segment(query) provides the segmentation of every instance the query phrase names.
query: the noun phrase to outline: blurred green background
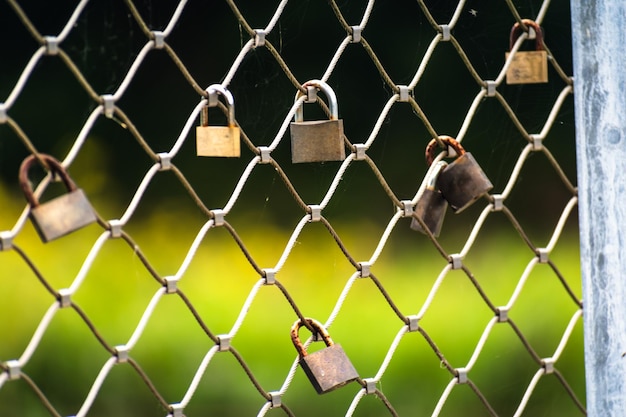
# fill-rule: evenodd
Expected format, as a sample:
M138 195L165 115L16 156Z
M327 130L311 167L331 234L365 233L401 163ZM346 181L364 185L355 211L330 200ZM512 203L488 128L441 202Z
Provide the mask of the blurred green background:
M127 343L158 285L144 267L135 251L120 239L107 241L72 300L80 306L111 346ZM64 158L90 114L96 106L58 56L41 58L9 113L40 151ZM75 415L109 356L73 310L59 310L25 370L62 415ZM99 117L71 168L72 176L104 219L121 218L152 162L121 122ZM61 46L98 94L114 94L146 40L123 1L91 1ZM214 334L228 334L259 277L225 229L210 229L179 285ZM168 402L180 402L211 343L178 296L164 296L131 354ZM160 276L176 274L200 228L207 220L172 173L163 171L154 177L132 218L125 227ZM155 153L170 150L199 98L164 51L150 51L119 103ZM202 88L222 81L247 38L225 1L189 1L167 42ZM304 216L273 168L257 165L228 218L261 268L272 268L280 258L296 223ZM354 269L322 224L308 223L278 277L305 315L325 321ZM261 287L233 343L265 390L279 390L296 356L288 334L296 315L277 287ZM270 144L291 106L296 91L270 53L260 47L247 54L228 88L235 96L237 121L257 147ZM345 34L325 0L290 1L269 38L299 82L321 77ZM351 164L324 213L356 261L369 260L395 208L365 163ZM370 279L356 281L330 331L364 378L375 375L402 324ZM425 236L409 230L409 219L400 219L372 270L404 315L417 314L446 262ZM416 1L377 1L363 35L396 85L409 84L435 34ZM421 324L455 368L467 364L492 314L462 272L449 273ZM379 386L400 415L430 415L451 377L422 337L417 333L404 336ZM0 306L0 362L19 358L53 300L15 251L0 252L0 279L4 296ZM427 169L422 156L430 137L419 118L405 102L394 105L368 153L398 198L412 199ZM413 95L438 133L456 135L479 88L450 43L439 43ZM506 305L533 254L502 213L491 213L465 261L495 305ZM361 46L349 44L328 82L336 92L347 138L353 143L365 143L391 92ZM469 375L500 415L513 415L537 367L509 325L498 324ZM576 307L548 265L535 267L510 315L541 358L552 356ZM506 203L537 247L546 246L570 195L543 154L529 157ZM486 3L466 0L453 33L483 80L496 78L502 66L513 18L504 1ZM475 156L495 186L493 193L503 192L525 141L497 100L482 101L462 144ZM255 415L265 402L232 355L220 352L212 359L185 415ZM95 224L44 246L28 222L15 239L55 289L69 287L102 230ZM254 152L244 148L240 159L196 158L193 129L174 161L208 208L224 207ZM166 413L130 366L118 364L109 374L88 416L162 416ZM7 2L0 4L0 103L6 100L38 46ZM25 206L16 173L28 151L8 124L0 124L0 230L11 230ZM564 83L551 68L549 84L497 87L530 133L540 132ZM318 397L300 369L282 401L298 416L343 415L359 387L357 383ZM291 165L288 132L273 154L306 204L320 204L340 163ZM543 23L547 45L567 74L571 74L571 42L568 1L553 1ZM568 96L544 142L575 184L573 101ZM570 416L580 414L554 375L542 378L523 415ZM577 219L574 212L550 257L580 298ZM6 382L0 390L0 416L33 416L49 415L23 380ZM59 34L77 4L63 1L20 4L42 35ZM450 253L460 252L486 202L482 201L459 215L448 213L439 243ZM580 322L557 365L578 397L584 402L582 326ZM441 416L488 416L468 386L457 386L443 409ZM150 28L163 31L178 3L173 1L142 0L134 3ZM237 5L253 28L265 27L279 2L237 1ZM350 0L337 3L349 24L359 24L367 2ZM457 4L452 1L424 2L438 22L448 22ZM357 409L356 416L378 416L387 413L378 399L365 397ZM516 6L521 17L536 17L540 1L517 1ZM211 109L211 124L220 124L224 117ZM308 104L305 117L320 115Z

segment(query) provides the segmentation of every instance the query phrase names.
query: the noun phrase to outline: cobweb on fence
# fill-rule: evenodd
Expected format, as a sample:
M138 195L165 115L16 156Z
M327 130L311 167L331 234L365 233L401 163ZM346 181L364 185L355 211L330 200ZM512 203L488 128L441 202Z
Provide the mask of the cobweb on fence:
M536 35L523 18L529 18L543 26L551 3L547 0L535 6L532 16L521 15L513 0L499 2L509 17L507 25L520 24L520 35L512 45L510 58L498 62L465 51L463 39L456 38L457 24L486 12L462 0L446 8L418 0L420 30L429 35L421 39L423 54L406 51L406 61L414 66L406 84L398 84L379 56L383 52L368 43L368 37L381 34L374 30L396 29L390 21L386 29L376 18L378 4L371 0L359 7L330 0L327 3L282 1L272 10L248 12L254 16L254 25L245 11L254 8L245 2L226 1L228 8L212 18L236 19L240 39L195 39L199 52L211 61L211 50L221 43L240 43L231 63L217 62L214 66L224 69L219 86L234 91L235 104L244 101L238 95L246 78L249 85L269 84L274 77L282 77L289 86L263 101L274 115L267 125L261 121L247 123L238 118L243 158L252 155L233 178L234 170L225 168L222 178L210 178L233 185L221 208L210 209L205 202L206 185L177 163L186 143L193 140L201 112L208 105L229 114L222 97L199 82L199 74L178 54L184 16L193 2L179 1L166 17L162 9L143 8L131 0L117 6L122 12L116 18L129 28L108 39L133 52L133 59L125 65L123 52L103 65L108 73L97 76L99 68L86 68L88 49L79 49L85 61L65 50L67 40L80 25L101 18L88 11L93 2L82 0L69 15L61 30L49 36L32 21L16 0L9 0L2 19L17 22L37 45L17 79L1 91L9 91L0 103L0 124L9 132L3 142L14 141L41 160L40 143L29 136L30 123L37 123L37 117L20 121L12 116L43 63L52 59L71 75L91 107L61 162L68 169L83 152L97 124L109 118L117 123L120 134L129 135L149 160L129 203L115 218L97 217L102 231L94 241L85 241L82 246L90 246L80 268L59 280L37 266L39 253L21 242L32 207L25 206L17 218L11 219L12 228L0 232L2 256L16 256L48 294L48 306L37 319L37 324L22 350L0 359L0 393L21 380L53 417L66 408L57 389L49 391L41 387L45 382L29 376L29 366L55 319L65 309L86 325L102 354L96 378L77 382L81 385L90 385L86 397L67 401L78 406L70 411L74 416L90 415L96 401L115 401L115 398L103 398L103 387L117 367L127 367L140 378L160 406L159 413L182 417L190 403L202 395L204 380L219 380L224 376L212 370L218 355L230 354L245 374L246 384L258 394L258 415L283 411L287 416L307 413L289 405L299 401L289 394L300 364L294 349L289 366L271 371L281 376L282 384L269 387L256 373L258 357L243 353L249 351L237 341L259 294L271 290L290 306L291 320L306 320L308 304L299 295L297 280L282 277L285 265L293 259L296 246L306 239L306 230L320 223L341 253L349 272L332 278L341 284L340 292L319 290L315 297L334 297L327 317L318 317L336 340L349 345L341 332L335 333L333 325L344 314L361 281L370 281L380 302L370 302L395 316L394 334L385 352L379 353L374 372L362 375L353 386L360 385L345 409L335 410L334 415L354 415L372 406L367 398L375 398L389 415L398 415L402 395L420 396L419 382L413 387L403 382L403 394L394 394L389 369L407 338L420 337L431 354L429 361L447 371L447 382L436 399L421 399L433 417L444 413L451 397L465 386L469 387L475 409L467 414L504 415L474 375L481 367L515 368L516 364L484 363L492 358L484 353L500 328L510 329L515 345L503 349L516 352L514 361L532 361L533 374L524 382L525 390L509 400L515 417L522 415L546 378L556 382L583 416L586 409L558 365L576 326L581 324L582 302L577 294L578 276L565 276L553 255L568 222L576 215L577 189L552 151L563 145L547 140L573 90L571 77L564 72L545 39L551 77L557 80L560 89L549 102L544 96L530 110L513 106L504 77L524 42ZM441 150L434 162L444 159L443 135L453 136L460 144L472 129L483 129L475 124L480 107L488 102L511 126L507 136L520 139L517 147L495 142L490 151L475 154L478 160L488 158L493 149L515 152L510 165L490 173L496 187L474 204L476 214L470 228L461 229L460 245L430 233L424 239L432 251L416 255L420 261L441 267L436 276L417 278L427 283L421 303L405 307L398 292L388 290L394 279L382 265L383 251L391 251L392 233L407 229L412 218L424 227L414 208L427 187L427 179L436 162L420 178L410 179L415 195L405 198L395 189L398 179L391 180L377 158L381 152L369 151L385 139L382 133L393 112L402 106L409 106L422 134L412 135L420 150L434 137ZM313 107L304 101L316 101L328 115L327 97L303 86L308 79L318 79L333 87L333 77L357 47L363 55L358 58L372 67L387 96L364 138L353 137L347 120L344 139L346 159L336 164L325 164L324 171L333 170L320 198L311 202L300 189L301 182L280 152L288 147L290 123L301 106ZM77 292L87 283L108 241L124 241L136 260L129 275L139 270L152 278L142 313L127 340L112 340L89 313L89 306L78 301ZM144 253L128 227L146 196L165 170L176 179L204 216L202 225L174 272L160 270L159 261ZM179 319L194 321L208 349L177 397L162 390L148 361L144 362L133 356L150 321L158 314L159 307L172 298L178 298L187 315ZM203 313L203 297L184 291L191 264L198 261L201 245L224 230L228 241L243 255L237 259L249 265L253 277L227 331L221 334L210 324L213 321ZM228 221L256 172L271 167L275 177L272 187L284 187L290 205L282 208L299 217L280 253L272 262L261 261L249 247L244 229L251 226ZM152 107L169 106L180 131L168 139L145 138L126 99L141 84L141 73L157 51L163 52L196 97L181 95L178 102L156 103L152 101L138 105L150 113ZM328 57L318 59L313 51L308 58L323 70L304 80L300 64L283 57L283 44L292 40L294 28L286 28L281 19L289 7L299 8L289 13L305 13L308 7L326 7L333 17L322 24L342 33L339 43ZM525 263L503 304L490 286L495 280L475 272L471 257L478 257L478 242L493 230L486 226L496 216L527 248ZM448 116L429 113L437 104L417 91L423 88L424 79L447 64L436 59L441 48L451 49L462 75L459 76L473 91L469 105L460 117L457 113L459 131L441 130L442 122ZM464 308L464 317L444 317L451 329L461 327L472 314L489 318L472 346L463 346L466 360L458 361L448 347L448 337L442 337L433 320L433 303L456 303L464 300L440 300L441 288L452 280L477 298L481 313ZM538 213L539 225L549 230L547 241L536 239L508 202L551 198L536 191L542 189L544 178L529 176L533 184L524 183L522 199L511 197L518 190L526 165L541 157L567 196L552 224ZM356 239L338 231L342 227L325 214L338 199L352 208L345 210L358 220L360 207L369 203L370 193L395 209L378 218L384 222L383 232L376 236L365 231L357 239L367 240L373 249L366 257L357 257L346 241ZM547 355L543 340L537 349L533 327L518 323L536 320L539 323L543 309L537 306L537 318L532 311L515 310L531 276L540 268L548 268L547 296L536 303L548 303L542 308L570 308L568 323L554 323L551 332L559 336ZM368 172L371 179L367 194L360 201L350 201L349 185L342 184L351 171ZM274 69L254 79L255 75L249 68L251 54L265 52L256 64ZM334 267L329 260L311 255L312 261L330 274L346 270L342 267ZM488 267L492 274L501 274L512 263L513 254ZM276 326L271 311L266 321L254 324L259 334ZM53 182L52 174L39 181L34 196L40 196ZM349 319L371 338L376 325ZM23 317L2 318L5 323L10 319L10 328L29 325ZM0 284L21 278L0 273ZM8 331L0 334L0 345L12 336ZM88 36L89 27L80 26L80 36ZM20 301L25 304L37 303L42 297ZM312 44L320 33L309 33ZM215 291L226 291L227 280ZM118 79L107 71L123 72ZM404 42L389 35L389 42ZM266 202L264 209L271 210L274 206ZM310 338L304 343L307 348L314 341ZM69 355L61 349L55 356ZM167 194L169 190L159 188L158 193ZM553 92L557 81L549 83ZM177 355L185 356L184 346Z

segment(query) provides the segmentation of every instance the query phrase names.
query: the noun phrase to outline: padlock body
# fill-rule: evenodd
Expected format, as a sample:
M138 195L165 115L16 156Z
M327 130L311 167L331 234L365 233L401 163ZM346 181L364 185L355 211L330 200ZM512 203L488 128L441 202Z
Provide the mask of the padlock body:
M319 394L327 393L357 379L359 376L356 370L339 344L334 344L319 351L312 353L300 358L300 364L302 368L317 392Z
M196 135L197 155L211 157L240 157L240 129L236 126L196 126Z
M506 80L506 84L521 84L544 83L548 83L548 66L547 53L544 49L539 51L520 51L516 53L507 71ZM510 53L505 53L505 59L508 59Z
M464 153L447 166L439 175L436 182L437 187L449 204L453 211L459 213L468 207L485 193L492 189L493 185L470 153Z
M435 237L439 236L448 205L448 203L441 193L437 190L426 188L416 205L415 211L415 215L422 219L430 231ZM420 223L413 217L410 227L414 230L426 234Z
M341 161L345 159L345 150L343 138L343 121L340 119L336 120L321 120L297 122L290 123L292 158L292 163L336 161Z
M94 222L97 220L94 210L81 189L77 189L40 205L31 210L30 215L33 224L43 242L48 242L77 230Z

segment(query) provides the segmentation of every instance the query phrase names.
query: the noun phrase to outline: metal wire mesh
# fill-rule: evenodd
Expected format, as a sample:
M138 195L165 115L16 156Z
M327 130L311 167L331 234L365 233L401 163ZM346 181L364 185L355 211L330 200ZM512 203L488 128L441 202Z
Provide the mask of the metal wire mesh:
M343 35L324 70L313 77L333 85L333 75L342 69L349 48L358 48L367 55L388 95L364 141L355 140L347 127L344 139L348 155L342 163L325 165L334 171L321 199L311 200L304 196L286 167L289 163L273 156L286 147L288 127L298 108L309 98L301 75L283 58L281 17L290 4L283 0L272 10L261 29L255 29L233 0L224 14L235 18L240 30L240 47L219 85L231 89L245 72L247 58L262 51L269 54L291 86L288 96L275 101L280 104L291 102L299 90L303 96L288 106L275 105L273 109L280 119L277 130L262 134L247 129L243 119L236 122L241 127L242 148L253 155L232 183L235 184L220 209L209 209L205 203L203 185L193 178L188 179L176 162L185 144L193 140L193 131L202 110L210 104L228 112L221 102L216 103L174 47L183 16L192 3L180 1L172 9L164 26L152 26L136 2L125 0L123 10L141 32L141 46L113 91L94 87L79 62L63 46L81 19L85 19L90 1L79 2L61 30L47 37L15 0L9 0L3 18L17 21L38 46L0 104L0 122L12 133L5 140L22 144L30 154L40 155L38 142L28 135L28 124L36 121L16 121L11 115L44 61L54 60L73 76L88 99L90 110L61 163L69 169L84 149L97 123L107 118L117 122L117 129L132 137L151 161L125 210L110 219L98 216L101 233L93 241L87 237L81 246L90 246L77 271L63 270L62 279L40 268L33 249L20 243L31 208L27 205L9 229L0 233L0 246L6 259L11 253L38 279L50 299L48 309L37 318L38 323L24 349L0 360L0 392L22 380L52 416L63 415L58 406L60 400L39 387L45 382L29 377L28 368L55 320L63 310L70 310L86 326L105 354L93 381L79 381L90 388L72 414L88 416L96 401L115 401L115 398L103 398L103 387L116 367L126 366L138 375L165 414L180 417L198 395L204 380L224 377L212 370L212 363L224 351L232 355L257 394L259 416L276 409L289 415L301 414L290 408L289 393L299 366L295 352L285 369L273 369L272 374L281 376L280 386L269 386L259 378L255 359L242 353L243 342L237 343L243 325L253 326L261 333L276 326L272 311L266 312L267 322L249 324L250 310L268 287L288 303L292 316L289 320L305 319L312 308L304 301L297 282L284 269L314 223L321 223L349 266L347 275L328 265L330 260L311 255L323 270L343 285L339 294L317 288L316 297L332 298L334 307L323 321L335 339L348 343L332 325L345 313L347 303L354 303L363 281L371 282L385 304L372 304L393 312L395 334L373 373L362 373L348 406L334 414L353 415L372 406L365 398L376 398L389 415L400 415L391 397L398 395L384 389L385 378L395 378L388 372L400 349L419 335L431 353L429 360L447 371L448 381L437 399L423 400L432 416L444 414L450 397L464 385L470 387L475 406L467 415L503 415L472 376L481 366L513 367L514 364L481 363L486 347L500 328L508 328L514 336L515 361L533 360L534 375L525 382L525 392L509 401L515 404L513 415L522 416L543 379L555 379L582 415L584 406L557 365L582 315L582 302L577 294L579 277L562 274L552 255L577 205L575 186L549 149L562 145L546 140L573 91L571 79L561 67L550 49L549 37L545 44L552 76L559 78L562 86L546 113L532 112L533 125L540 127L530 132L502 93L508 87L503 82L514 56L531 34L521 18L529 18L542 25L551 3L545 0L534 16L521 16L512 0L501 3L509 10L511 24L518 22L524 31L513 45L510 57L491 69L497 76L486 80L454 34L459 20L480 12L460 0L445 19L434 3L417 1L430 35L424 52L411 70L412 76L406 84L397 84L368 40L370 22L376 16L376 4L371 0L359 6L360 17L345 18L348 6L330 0L314 7L329 7ZM461 143L474 125L478 110L486 102L496 103L524 141L509 174L501 174L496 183L506 184L476 203L482 209L464 215L476 215L460 245L431 234L419 241L435 250L418 259L441 268L436 277L418 277L429 285L420 304L397 301L402 295L389 289L395 278L385 272L383 251L391 251L392 233L407 229L411 218L423 223L413 212L426 187L426 181L416 177L410 180L417 191L411 198L400 198L380 167L381 162L368 153L377 142L392 110L409 105L427 136L419 137L419 148L444 134L452 134ZM125 340L107 337L102 324L93 321L87 306L76 300L110 240L123 240L155 284L131 335ZM165 172L171 173L204 216L194 239L173 274L156 266L168 254L146 255L128 230L150 188ZM148 363L135 358L135 352L151 320L168 298L177 298L188 314L179 320L195 320L207 348L181 394L162 393ZM237 311L226 332L219 335L203 309L206 301L197 294L183 291L203 243L224 229L243 257L236 258L254 269L246 278L252 279L244 301L232 309ZM264 262L250 248L241 231L250 226L229 221L253 175L268 164L273 169L295 204L292 211L300 216L278 258ZM124 100L141 79L142 70L152 55L162 50L200 101L182 100L175 103L141 103L150 112L153 105L184 108L184 116L176 121L181 131L167 142L145 138L124 109ZM542 155L568 194L547 242L538 243L515 216L508 203L531 156ZM327 209L345 190L340 182L358 166L372 174L372 188L384 190L379 195L395 208L392 215L377 216L386 222L381 235L352 230L359 238L373 242L374 250L365 257L357 256L346 241L354 239L326 215ZM455 135L423 109L430 104L416 93L439 50L451 44L476 91ZM529 249L522 274L512 278L503 273L511 259L502 259L500 265L490 265L491 274L505 275L508 282L516 282L504 304L490 287L495 281L471 267L478 240L495 232L485 225L496 216L502 217L507 230L515 232ZM566 326L555 322L550 331L561 336L553 347L537 349L531 326L520 326L515 307L532 274L544 265L550 270L550 279L561 286L536 302L547 303L558 298L569 300L551 307L572 309ZM462 303L463 300L440 300L441 288L451 281L467 286L489 312L463 307L464 317L449 317L450 327L458 327L471 315L487 320L474 345L464 346L465 360L449 359L453 355L441 346L448 345L429 321L435 315L432 303ZM47 176L37 185L35 195L40 196L51 185L52 175ZM360 205L368 204L368 198L349 202L357 219ZM530 187L526 200L546 198ZM371 322L353 325L373 333ZM0 274L0 282L7 284L16 277ZM228 279L223 279L217 292L227 292ZM61 263L68 262L75 254L63 253ZM18 326L30 323L21 317L13 318ZM421 395L417 385L407 396ZM317 101L328 114L328 109L319 97ZM0 342L12 336L3 332ZM162 230L165 240L171 231Z

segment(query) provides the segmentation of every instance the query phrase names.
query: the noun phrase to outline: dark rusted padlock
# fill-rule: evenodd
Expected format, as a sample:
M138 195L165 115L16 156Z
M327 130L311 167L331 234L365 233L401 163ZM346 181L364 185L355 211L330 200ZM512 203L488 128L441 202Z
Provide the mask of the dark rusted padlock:
M469 206L479 198L493 188L492 184L471 154L466 152L462 146L454 139L448 136L440 136L439 140L454 150L457 155L455 160L442 170L438 176L436 181L436 185L454 212L459 213ZM438 142L434 138L428 145L426 149L426 162L430 166L434 159L434 152Z
M423 220L429 230L435 237L439 236L448 205L447 201L436 187L436 181L440 173L448 164L444 161L439 161L434 167L427 180L426 187L416 205L415 211L415 215ZM421 224L413 217L410 227L414 230L422 233L426 233Z
M303 87L313 87L324 92L328 100L331 116L330 120L323 120L303 121L303 105L295 112L294 121L290 125L292 156L292 163L335 161L341 161L345 159L345 150L343 138L343 121L338 118L338 109L337 100L334 91L324 82L320 80L312 80L305 83ZM304 94L299 90L296 96L296 102Z
M320 335L327 347L314 353L308 354L299 338L298 334L300 327L304 325L301 320L297 320L294 324L291 330L291 335L292 341L299 355L299 363L314 387L318 394L323 394L336 389L352 381L356 380L359 376L356 370L339 344L335 344L322 324L315 320L310 318L306 318L308 324Z
M207 91L209 94L209 105L202 108L201 116L201 126L196 126L196 143L198 156L217 157L240 157L240 128L235 124L234 105L234 100L232 94L220 84L215 84L208 87ZM228 110L228 126L208 126L208 107L217 105L217 94L224 96Z
M19 173L19 181L27 201L31 205L30 216L31 220L42 241L47 242L77 230L98 220L93 209L82 190L78 189L63 166L52 156L44 154L37 154L47 165L49 169L60 177L68 191L68 193L41 204L35 196L28 179L28 172L30 168L38 159L32 154L22 162Z
M529 19L523 19L522 22L534 32L535 40L535 51L517 51L507 71L506 78L507 84L519 84L548 83L547 53L544 47L542 29L537 23ZM510 36L510 51L513 47L523 30L519 22L516 22L511 31ZM505 59L508 59L510 52L505 53Z

